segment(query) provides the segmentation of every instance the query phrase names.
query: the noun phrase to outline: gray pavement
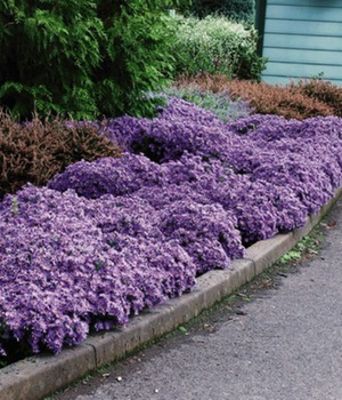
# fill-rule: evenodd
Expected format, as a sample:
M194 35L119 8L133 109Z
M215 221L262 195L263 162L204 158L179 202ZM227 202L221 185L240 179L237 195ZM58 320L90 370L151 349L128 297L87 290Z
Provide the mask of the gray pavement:
M259 289L253 294L251 302L230 306L226 303L192 325L186 334L180 332L162 340L158 343L65 391L53 398L60 400L250 400L342 400L342 201L334 209L329 219L338 223L327 230L326 242L319 256L305 264L295 273L279 278L280 282L267 289Z

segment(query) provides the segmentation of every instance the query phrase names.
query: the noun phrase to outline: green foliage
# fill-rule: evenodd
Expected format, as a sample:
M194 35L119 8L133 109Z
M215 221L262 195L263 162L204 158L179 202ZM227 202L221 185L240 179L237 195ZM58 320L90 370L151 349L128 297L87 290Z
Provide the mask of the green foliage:
M299 261L301 258L301 252L298 250L290 250L279 259L279 263L282 264L287 264L293 262Z
M256 31L252 28L247 29L243 25L230 21L224 17L219 17L209 16L203 19L192 17L187 18L179 16L175 17L178 27L174 53L176 57L176 70L178 74L187 74L192 75L203 72L212 74L219 73L227 75L230 78L252 79L259 80L262 71L265 65L264 59L260 58L257 54L257 38Z
M175 28L173 19L169 18L165 12L165 6L171 5L171 1L153 1L131 0L128 5L121 5L120 14L108 17L105 7L101 16L106 26L108 26L107 32L108 42L104 52L105 56L102 65L97 74L98 80L96 93L99 104L103 105L102 112L108 115L120 114L132 110L138 115L145 115L151 113L154 109L152 99L143 98L143 92L152 91L167 83L168 79L172 77L174 61L172 55L172 38L174 34Z
M189 12L202 18L210 14L214 14L214 13L223 15L233 20L241 22L253 23L255 16L255 0L193 0L190 7L183 7L182 11Z
M186 335L187 333L188 335L188 331L187 328L183 326L179 326L178 328L179 332L180 332Z
M154 99L142 99L141 93L159 88L172 74L173 59L170 51L174 29L167 12L176 2L172 0L127 0L2 0L0 6L0 104L22 118L30 117L34 110L43 115L51 113L71 116L77 119L87 119L102 115L112 116L125 112L141 114L151 111Z
M313 256L318 254L318 250L320 245L320 240L321 234L318 228L314 228L316 229L309 235L304 237L298 242L294 248L290 250L279 259L277 263L282 264L295 263L302 260L306 256Z
M101 59L99 43L105 36L102 22L96 15L96 4L91 0L59 0L58 2L50 0L36 0L28 2L23 0L5 0L0 3L0 102L20 116L27 117L35 109L39 112L45 114L50 111L57 113L65 113L70 109L75 117L82 118L96 113L97 107L90 93L95 89L90 77L92 69L98 65Z

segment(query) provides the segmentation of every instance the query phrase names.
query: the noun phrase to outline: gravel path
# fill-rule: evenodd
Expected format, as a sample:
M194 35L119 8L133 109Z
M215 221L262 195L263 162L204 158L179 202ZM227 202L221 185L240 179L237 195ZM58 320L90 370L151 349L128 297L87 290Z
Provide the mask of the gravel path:
M57 400L228 400L342 400L342 201L329 216L330 221L335 221L327 231L326 242L319 256L307 263L295 273L276 278L281 281L272 285L271 289L258 289L256 294L251 294L253 301L235 304L232 308L226 303L194 324L187 333L181 332L163 340L151 347L54 397Z

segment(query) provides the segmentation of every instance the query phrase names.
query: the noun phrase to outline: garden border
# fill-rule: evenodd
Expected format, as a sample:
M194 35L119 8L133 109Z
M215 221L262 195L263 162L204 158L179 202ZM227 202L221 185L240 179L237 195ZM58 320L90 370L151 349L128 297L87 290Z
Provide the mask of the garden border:
M311 216L304 227L286 234L279 234L272 238L258 242L248 248L244 259L235 260L229 270L215 270L207 273L197 279L197 284L193 291L180 297L168 301L164 304L147 311L132 319L128 325L115 331L92 336L80 345L74 348L63 350L58 356L44 355L30 357L1 369L0 376L0 400L39 400L104 365L123 358L127 353L173 330L178 326L187 322L198 315L203 311L251 280L271 265L280 257L293 247L302 237L308 234L311 230L332 207L342 194L342 187L336 191L335 195L318 213Z

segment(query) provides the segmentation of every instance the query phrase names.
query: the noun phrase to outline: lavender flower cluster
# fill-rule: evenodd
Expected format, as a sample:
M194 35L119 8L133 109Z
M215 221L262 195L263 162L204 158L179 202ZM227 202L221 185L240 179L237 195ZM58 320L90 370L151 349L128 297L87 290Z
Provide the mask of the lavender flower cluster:
M0 344L5 352L8 336L20 341L28 341L35 353L45 348L57 352L65 345L73 345L81 342L92 328L100 330L126 323L131 315L191 289L198 275L215 268L227 268L232 259L242 257L245 247L258 240L302 226L310 213L318 210L342 183L342 119L334 117L314 118L301 122L274 116L254 115L226 124L210 113L180 99L172 99L154 120L125 117L110 121L98 132L123 146L125 153L121 159L105 158L92 162L82 161L73 165L50 181L48 188L25 187L15 195L7 196L0 205L0 316L1 325Z
M28 185L15 196L8 196L0 206L0 252L1 256L0 269L0 319L7 325L3 337L10 334L19 341L28 339L34 353L45 347L57 353L63 344L72 345L84 340L91 325L98 329L112 326L114 322L127 323L129 315L136 314L146 307L155 305L167 298L179 295L193 286L196 273L194 261L173 236L171 232L164 235L151 216L153 209L144 200L105 196L99 202L80 197L73 190L62 193L46 188L40 189Z
M125 191L145 199L155 207L169 207L173 201L187 198L194 202L205 204L218 203L235 217L243 244L248 245L258 240L270 237L278 232L285 232L303 225L308 215L318 210L333 195L333 191L341 184L342 176L342 120L336 117L312 118L305 121L287 120L281 117L264 115L254 115L226 124L209 112L180 99L172 99L167 107L153 120L125 117L110 121L101 133L122 146L126 151L126 157L117 160L103 159L93 163L74 164L63 174L58 176L50 183L50 187L56 190L74 189L79 195L91 198L99 198L104 192L120 196ZM95 178L96 184L106 179L105 190L97 189L93 178L98 171L102 178Z

